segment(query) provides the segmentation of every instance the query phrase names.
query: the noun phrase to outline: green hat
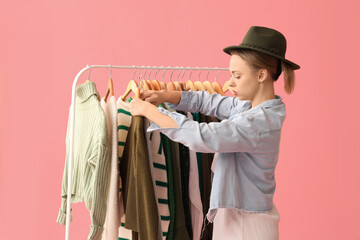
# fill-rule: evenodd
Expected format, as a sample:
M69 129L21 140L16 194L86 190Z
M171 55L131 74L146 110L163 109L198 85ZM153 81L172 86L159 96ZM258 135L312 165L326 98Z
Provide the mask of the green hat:
M251 26L240 45L232 46L227 47L222 50L231 55L230 51L238 49L250 49L264 53L272 56L278 59L280 64L280 60L285 62L292 66L293 70L300 69L300 66L286 59L285 58L286 47L287 45L285 36L277 30L265 27L257 26ZM281 73L281 66L279 63L280 67L280 74L278 70L278 75L282 74Z

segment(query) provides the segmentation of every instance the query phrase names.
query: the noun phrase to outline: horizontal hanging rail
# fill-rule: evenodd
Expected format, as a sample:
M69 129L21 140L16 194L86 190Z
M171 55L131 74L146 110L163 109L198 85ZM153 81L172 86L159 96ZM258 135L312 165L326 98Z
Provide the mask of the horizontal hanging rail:
M134 66L136 65L128 66L109 65L88 65L79 71L74 79L72 87L72 97L70 111L70 122L71 120L70 129L69 149L68 178L67 200L66 217L66 229L65 240L69 240L70 220L71 210L70 212L71 204L71 188L72 168L73 146L75 114L75 102L76 94L75 96L76 85L80 77L86 70L94 68L105 68L134 69L145 69L168 70L198 70L219 71L223 71L230 70L227 68L220 68L216 67L212 68L206 67L188 67L176 66L174 67L170 66L166 67L162 66Z

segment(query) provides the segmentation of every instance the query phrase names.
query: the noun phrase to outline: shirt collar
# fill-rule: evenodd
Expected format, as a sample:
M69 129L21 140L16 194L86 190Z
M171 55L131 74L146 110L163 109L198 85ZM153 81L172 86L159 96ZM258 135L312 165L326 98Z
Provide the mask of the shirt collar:
M251 101L249 100L247 100L247 102L245 106L245 111L255 109L259 107L270 107L280 105L282 102L282 97L278 95L275 95L275 99L270 99L263 102L259 104L253 108L250 109L251 105Z
M89 99L92 95L96 95L98 100L100 101L100 96L96 88L96 84L94 82L90 81L89 81L87 82L86 82L77 86L76 89L76 100L80 102L84 102Z

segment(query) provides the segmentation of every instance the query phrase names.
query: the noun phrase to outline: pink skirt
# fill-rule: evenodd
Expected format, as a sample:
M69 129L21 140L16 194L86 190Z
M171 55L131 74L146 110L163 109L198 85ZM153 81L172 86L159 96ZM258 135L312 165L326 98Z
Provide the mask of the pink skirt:
M270 211L265 213L254 213L244 212L240 210L228 208L220 208L218 209L213 222L213 240L219 240L223 239L230 240L234 239L239 240L279 240L279 228L280 216L274 204L274 208Z

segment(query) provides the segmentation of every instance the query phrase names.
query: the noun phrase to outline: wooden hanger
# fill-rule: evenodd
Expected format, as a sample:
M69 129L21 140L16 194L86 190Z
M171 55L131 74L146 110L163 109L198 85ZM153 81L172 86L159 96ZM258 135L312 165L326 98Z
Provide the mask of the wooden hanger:
M234 93L232 89L229 85L229 80L225 82L223 87L223 91L225 94L228 90L229 91L234 95Z
M182 89L186 91L188 90L186 87L186 83L182 81L178 82L180 83Z
M212 85L215 91L223 96L225 95L221 86L218 82L214 81L213 83L212 81Z
M161 90L161 87L158 81L154 79L154 80L151 81L154 88L154 90Z
M168 82L166 85L167 90L170 91L176 91L176 87L173 82Z
M166 82L165 84L162 80L161 82L159 82L161 90L167 90Z
M186 83L186 89L188 90L197 91L197 89L193 82L190 80L189 79Z
M139 85L140 89L148 90L151 90L151 88L147 82L146 80L142 80L141 82L140 80L140 87Z
M216 93L212 85L209 81L205 81L203 84L205 90L206 90L211 94Z
M142 81L146 81L147 85L149 86L150 90L154 90L154 87L151 81L152 80L144 80Z
M177 91L182 91L183 90L181 85L177 80L176 82L175 80L174 85Z
M202 83L203 82L198 81L195 81L194 84L196 88L197 91L201 91L206 89L204 87Z
M136 95L134 96L138 98L140 97L140 90L136 81L132 80L129 81L131 82L129 82L126 90L124 94L122 95L121 100L124 101L125 101L126 97L128 96L130 92L132 92Z
M110 93L112 97L113 95L114 97L114 91L112 78L110 78L108 82L107 90L104 98L105 103L107 101L107 97L108 97Z

